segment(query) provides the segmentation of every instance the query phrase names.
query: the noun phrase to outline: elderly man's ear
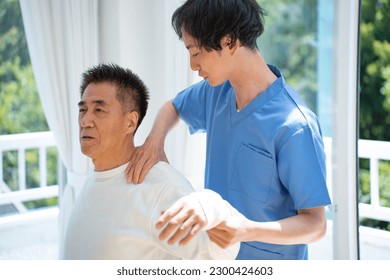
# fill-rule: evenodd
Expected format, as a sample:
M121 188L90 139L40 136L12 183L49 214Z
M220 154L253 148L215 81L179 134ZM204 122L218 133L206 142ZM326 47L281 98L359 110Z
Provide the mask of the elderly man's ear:
M134 134L135 131L137 127L139 116L139 115L136 111L132 111L132 112L127 113L127 125L128 133L133 134Z

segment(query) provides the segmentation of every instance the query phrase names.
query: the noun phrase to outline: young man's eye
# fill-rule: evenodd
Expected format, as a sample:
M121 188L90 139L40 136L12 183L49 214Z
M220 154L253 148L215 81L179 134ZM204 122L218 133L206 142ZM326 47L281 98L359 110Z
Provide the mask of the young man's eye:
M199 54L199 52L194 54L193 53L192 57L197 57Z

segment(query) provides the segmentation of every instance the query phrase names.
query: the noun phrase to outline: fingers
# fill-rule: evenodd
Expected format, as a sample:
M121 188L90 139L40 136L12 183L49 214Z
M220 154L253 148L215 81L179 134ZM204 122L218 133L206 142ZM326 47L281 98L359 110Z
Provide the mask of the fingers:
M207 232L207 233L211 241L218 245L219 247L224 248L225 244L225 243L221 241L220 237L216 234L214 233L216 232L208 231Z
M183 212L182 202L183 201L179 200L166 211L162 215L158 220L156 224L156 228L159 229L165 227L161 232L159 236L159 240L164 240L171 236L171 237L168 241L169 244L174 244L173 240L176 242L178 237L182 236L183 227L183 223L187 220L188 216L184 210ZM175 230L177 231L172 235ZM176 230L179 227L181 227L177 230Z
M160 232L159 237L160 240L165 240L172 232L178 225L174 221L170 221L170 217L169 219L170 216L165 215L166 213L165 211L164 213L164 218L163 216L157 221L156 226L155 224L156 229L162 229L162 228L164 229ZM169 220L170 222L168 223Z
M210 230L207 231L207 233L211 241L218 245L220 247L224 249L228 248L229 247L234 244L233 239L234 236L230 234L229 233L227 230L221 229L221 225L220 228L214 228Z
M176 220L170 221L169 223L159 235L160 240L164 240L169 237L167 243L172 245L178 242L179 245L184 246L196 236L196 234L200 232L203 227L204 227L205 223L199 222L195 217L190 217L184 221L185 217L181 217Z
M194 206L189 203L194 199L191 197L184 197L179 199L176 203L163 213L156 223L156 229L164 229L160 232L159 239L164 240L168 239L167 243L171 245L178 242L180 246L188 243L199 231L203 229L207 222L207 219L202 209L198 209L195 207L200 207L197 201Z
M205 224L198 220L196 216L191 216L183 222L178 228L174 234L172 235L168 241L168 244L174 244L179 241L179 245L185 245L202 229Z
M132 158L129 163L125 171L125 173L127 176L127 181L128 183L132 183L133 182L134 168L134 161Z
M130 161L127 167L125 172L127 175L127 179L128 183L132 183L137 184L142 183L145 177L148 172L157 162L162 161L169 162L163 149L163 148L153 146L147 143L143 143L145 144L141 146L136 148Z
M140 175L142 171L145 167L146 160L145 162L144 158L140 158L142 159L139 159L132 169L132 181L134 184L138 184L142 182L143 178L140 181ZM145 175L149 170L149 169L145 171Z
M125 174L127 174L127 179L128 183L132 183L137 184L141 182L143 182L139 180L141 171L147 160L148 160L146 156L141 150L140 148L136 150L135 150L131 159L125 171ZM145 171L146 175L147 171Z
M179 245L183 246L185 245L191 240L201 231L204 226L203 224L203 227L200 223L196 223L196 224L192 226L192 228L188 233L179 243Z
M170 236L171 236L168 241L168 244L173 244L184 234L184 230L180 225L183 223L179 220L174 219L176 220L171 220L167 225L161 232L159 236L159 239L162 241L166 239Z
M125 174L128 175L131 169L133 162L134 161L130 160L128 165L125 170Z
M182 208L182 206L180 202L180 200L177 201L177 202L173 204L170 208L162 213L160 217L157 221L155 227L158 229L160 229L164 227L168 221L169 221L176 215L177 215ZM173 222L172 220L171 223Z
M149 150L145 151L144 150L144 149L140 147L135 150L131 159L127 167L125 172L127 175L127 179L128 183L132 183L137 184L141 183L144 179L144 178L148 171L152 168L154 164L156 164L158 160L150 154Z

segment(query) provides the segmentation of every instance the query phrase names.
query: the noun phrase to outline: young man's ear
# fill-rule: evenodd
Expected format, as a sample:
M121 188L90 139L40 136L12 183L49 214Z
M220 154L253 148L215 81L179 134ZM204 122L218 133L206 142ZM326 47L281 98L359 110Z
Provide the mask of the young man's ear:
M135 131L137 127L139 116L138 112L134 111L127 113L127 125L128 133L134 134Z
M239 42L237 38L237 40L233 42L231 35L225 35L221 40L221 46L223 47L227 46L229 49L230 50L234 52L237 48L239 46Z

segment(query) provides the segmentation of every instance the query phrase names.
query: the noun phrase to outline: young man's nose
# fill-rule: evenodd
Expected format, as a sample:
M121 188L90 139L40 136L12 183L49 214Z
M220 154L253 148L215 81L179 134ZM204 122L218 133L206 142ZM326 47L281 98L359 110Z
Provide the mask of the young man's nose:
M200 70L200 66L198 62L198 59L196 58L191 57L190 60L190 66L193 71L197 71Z

